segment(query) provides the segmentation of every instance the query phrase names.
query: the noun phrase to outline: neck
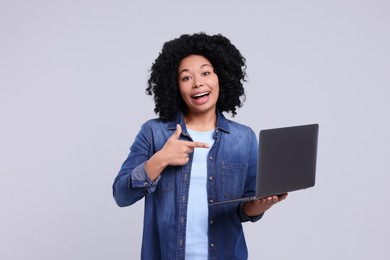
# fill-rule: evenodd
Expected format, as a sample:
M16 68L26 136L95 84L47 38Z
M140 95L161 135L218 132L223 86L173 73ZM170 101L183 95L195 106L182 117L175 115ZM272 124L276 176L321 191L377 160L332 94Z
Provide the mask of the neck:
M184 120L186 124L187 128L188 128L195 131L207 131L212 130L216 128L217 116L215 111L211 111L213 112L202 114L188 113L184 114Z

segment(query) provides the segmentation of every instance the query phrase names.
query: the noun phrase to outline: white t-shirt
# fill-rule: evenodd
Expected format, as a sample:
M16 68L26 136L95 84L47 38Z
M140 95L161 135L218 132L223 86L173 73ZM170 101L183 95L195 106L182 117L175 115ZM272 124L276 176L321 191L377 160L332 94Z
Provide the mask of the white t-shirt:
M199 132L188 129L187 130L193 141L206 143L211 146L208 148L194 148L189 191L187 214L186 237L185 260L193 260L208 259L208 212L207 189L207 159L209 150L214 142L214 138L213 137L215 130L203 132Z

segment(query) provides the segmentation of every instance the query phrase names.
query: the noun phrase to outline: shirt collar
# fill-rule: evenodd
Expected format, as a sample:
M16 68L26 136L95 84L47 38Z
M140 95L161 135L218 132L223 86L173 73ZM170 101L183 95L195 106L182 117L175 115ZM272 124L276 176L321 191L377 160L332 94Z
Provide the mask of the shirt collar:
M173 120L168 122L167 129L171 130L175 130L177 124L180 124L182 128L182 133L185 135L187 135L187 130L185 125L183 113L181 111L179 112L178 113L176 119ZM223 114L218 109L217 112L217 125L216 129L229 133L228 121Z

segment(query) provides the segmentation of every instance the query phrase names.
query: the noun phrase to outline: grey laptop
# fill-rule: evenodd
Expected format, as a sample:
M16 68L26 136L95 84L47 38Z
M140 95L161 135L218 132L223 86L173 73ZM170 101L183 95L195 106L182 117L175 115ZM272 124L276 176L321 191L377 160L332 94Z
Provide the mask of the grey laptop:
M261 130L259 134L259 143L258 166L256 185L256 192L255 196L211 203L214 205L259 199L274 195L280 195L285 193L308 188L315 186L315 180L317 153L317 149L319 124L311 124L309 125L304 125L280 128Z

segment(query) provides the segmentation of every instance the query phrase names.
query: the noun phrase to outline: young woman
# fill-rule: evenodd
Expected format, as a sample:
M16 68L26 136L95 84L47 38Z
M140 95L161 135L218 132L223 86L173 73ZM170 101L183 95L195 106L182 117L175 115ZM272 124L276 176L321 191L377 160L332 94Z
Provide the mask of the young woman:
M200 34L186 35L165 43L161 52L151 68L151 73L146 92L154 97L155 109L158 119L149 120L143 124L131 147L129 156L123 164L113 184L113 196L120 207L128 206L144 198L144 226L141 259L248 259L248 254L241 222L260 220L264 212L287 196L278 197L274 196L264 199L242 203L232 203L212 206L213 202L249 196L255 194L258 144L254 131L246 126L225 118L222 112L230 112L234 117L237 108L241 106L244 95L243 83L245 79L245 60L233 44L225 36Z

